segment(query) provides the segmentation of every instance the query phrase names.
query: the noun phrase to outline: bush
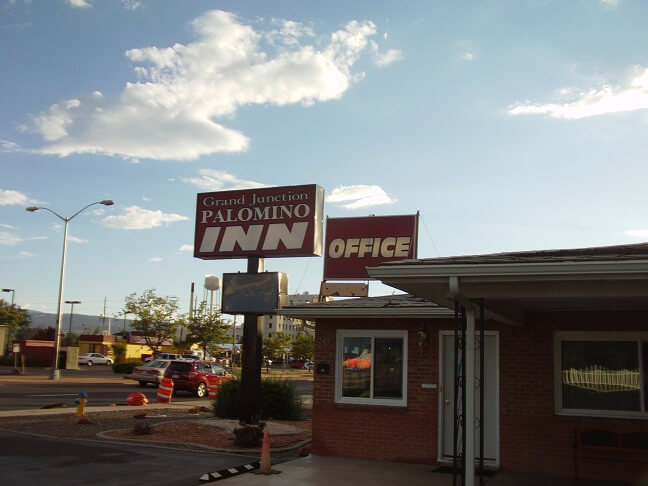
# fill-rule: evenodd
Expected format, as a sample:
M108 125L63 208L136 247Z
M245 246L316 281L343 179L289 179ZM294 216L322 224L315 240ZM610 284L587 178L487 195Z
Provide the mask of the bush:
M131 374L136 366L145 364L141 362L124 362L122 363L113 363L112 368L114 373L123 374Z
M302 405L301 400L292 382L285 380L273 380L267 379L261 381L261 389L260 418L264 420L271 418L277 420L300 420L302 416ZM221 384L219 388L218 397L214 404L214 413L217 417L238 419L240 410L241 382L237 380L230 380Z
M252 448L257 448L262 445L263 434L263 430L265 426L265 422L260 422L255 425L243 424L233 430L234 440L234 444L239 447Z

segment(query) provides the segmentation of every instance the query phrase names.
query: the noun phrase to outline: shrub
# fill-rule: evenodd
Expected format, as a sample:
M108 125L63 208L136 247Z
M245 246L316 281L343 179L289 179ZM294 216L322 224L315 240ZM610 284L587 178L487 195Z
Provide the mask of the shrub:
M254 425L246 424L242 424L233 430L234 440L234 444L239 447L252 448L257 448L261 445L263 437L263 430L265 426L265 422L260 422Z
M141 362L124 362L122 363L113 363L112 368L114 373L123 374L131 374L136 366L145 364Z
M267 379L261 381L261 389L260 418L265 420L271 418L277 420L300 420L302 416L302 406L300 397L292 382L285 380L275 380ZM238 379L221 383L218 394L218 398L214 404L214 414L221 418L239 418L241 389L241 383Z

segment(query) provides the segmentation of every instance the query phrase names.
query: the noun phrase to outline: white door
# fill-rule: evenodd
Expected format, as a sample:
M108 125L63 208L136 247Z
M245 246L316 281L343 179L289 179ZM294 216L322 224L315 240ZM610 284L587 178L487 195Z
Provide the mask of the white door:
M475 455L478 459L480 452L480 426L484 426L484 455L485 465L499 467L499 424L498 337L498 333L494 331L485 332L484 377L484 420L480 420L479 412L480 404L479 376L480 372L478 333L476 337L475 354L475 424L474 431ZM454 425L454 331L440 331L440 353L439 428L439 462L452 461L453 455ZM461 428L458 435L461 436Z

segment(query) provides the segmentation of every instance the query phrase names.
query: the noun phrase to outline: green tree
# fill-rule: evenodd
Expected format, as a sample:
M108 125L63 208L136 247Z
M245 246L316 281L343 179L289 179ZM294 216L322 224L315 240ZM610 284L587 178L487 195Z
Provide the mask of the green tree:
M294 358L304 360L308 359L312 360L314 356L314 337L304 333L302 333L297 336L293 342L291 351Z
M126 344L122 342L115 342L112 346L112 350L115 360L116 363L122 362L125 358L127 349L126 348Z
M267 338L263 339L263 355L267 357L272 358L281 357L286 351L289 347L291 343L290 336L283 333L276 333L274 338Z
M24 333L31 323L30 317L27 311L0 298L0 325L4 325L8 326L7 347L11 349L12 340L15 339L18 333Z
M230 342L231 336L231 326L222 316L219 312L209 312L205 301L204 300L194 312L193 316L189 317L186 322L187 328L187 344L197 344L203 352L203 356L206 356L215 354L219 344Z
M172 341L179 321L176 315L179 307L176 297L172 296L161 297L157 296L154 289L147 289L139 296L134 293L125 298L125 311L136 316L135 320L132 323L132 328L142 332L146 344L156 353L164 343Z

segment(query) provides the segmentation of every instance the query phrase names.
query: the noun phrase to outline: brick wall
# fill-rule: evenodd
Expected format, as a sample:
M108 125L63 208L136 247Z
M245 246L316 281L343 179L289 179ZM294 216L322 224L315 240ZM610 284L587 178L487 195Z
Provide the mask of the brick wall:
M438 334L430 320L396 320L379 319L375 321L325 320L317 322L316 333L315 358L316 364L325 363L330 364L330 373L326 375L315 373L313 399L313 452L317 454L327 454L405 462L426 463L435 463L437 454L437 394L435 389L421 389L421 383L438 383L438 362L437 358ZM408 356L407 407L402 407L338 404L334 403L335 383L335 338L337 329L408 329ZM421 355L416 339L416 334L422 326L426 327L428 341Z
M421 389L421 383L438 383L438 330L454 329L453 319L408 320L370 319L317 321L315 362L330 364L330 374L315 374L313 410L313 453L432 464L437 462L438 389ZM499 331L500 397L500 469L540 474L607 479L633 479L641 472L646 453L634 454L574 448L576 431L603 427L648 431L648 420L557 416L554 412L553 331L648 330L648 312L549 312L530 315L526 326L514 327L488 322L486 329ZM334 403L335 379L335 337L337 329L407 329L409 337L408 362L408 394L407 407L395 407L341 404ZM421 356L416 340L416 332L424 325L429 339Z

